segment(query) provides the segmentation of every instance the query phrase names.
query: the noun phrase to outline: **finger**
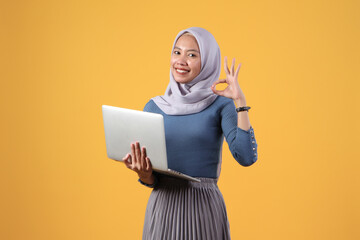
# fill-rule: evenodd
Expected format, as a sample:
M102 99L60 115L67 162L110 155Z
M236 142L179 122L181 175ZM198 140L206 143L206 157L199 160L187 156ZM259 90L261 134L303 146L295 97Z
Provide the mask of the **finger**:
M219 79L215 81L211 87L215 87L217 84L222 83L227 83L227 79Z
M226 88L223 90L218 90L216 89L216 85L220 83L227 83L227 79L219 79L215 81L211 87L211 90L216 94L222 96L224 96L223 92L224 92Z
M137 160L135 154L135 144L133 143L131 143L131 156L132 164L131 162L132 166L133 168L137 162Z
M145 170L146 168L146 159L145 161L146 157L146 148L144 147L142 147L141 152L141 169Z
M238 74L241 67L241 62L238 66L235 74L235 78L237 79L238 78Z
M129 152L123 159L122 157L122 161L127 161L129 157Z
M227 75L230 74L227 63L227 57L225 57L224 60L224 66L225 72Z
M147 157L146 158L146 171L152 171L152 167L150 159Z
M211 90L216 94L222 96L224 96L224 90L216 90L215 87L211 87Z
M137 161L136 164L137 167L140 168L141 157L140 144L139 142L136 142L135 147L135 153Z
M130 160L131 156L130 154L125 155L128 157L124 158L123 157L123 161L126 167L131 169L131 165L132 165Z
M231 75L235 75L234 74L235 70L234 72L235 62L235 58L233 58L231 69Z

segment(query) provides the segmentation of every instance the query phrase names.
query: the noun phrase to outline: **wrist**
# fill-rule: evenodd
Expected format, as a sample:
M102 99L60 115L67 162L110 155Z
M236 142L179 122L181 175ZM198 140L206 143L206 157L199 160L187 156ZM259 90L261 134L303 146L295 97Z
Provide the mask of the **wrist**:
M154 184L155 180L155 178L153 174L152 173L149 177L139 176L139 179L143 182L150 185Z
M245 98L236 98L238 99L234 99L235 104L238 109L238 107L242 107L246 106L246 102Z

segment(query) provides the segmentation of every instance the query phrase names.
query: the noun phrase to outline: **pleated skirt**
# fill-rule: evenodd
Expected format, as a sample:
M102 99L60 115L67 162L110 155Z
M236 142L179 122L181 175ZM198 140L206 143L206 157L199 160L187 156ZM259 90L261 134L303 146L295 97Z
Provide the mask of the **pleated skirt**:
M217 179L207 178L199 178L201 182L194 182L176 178L160 175L158 178L159 182L152 192L149 198L146 210L143 232L143 240L226 240L230 239L230 232L228 219L225 205L223 197L217 185Z

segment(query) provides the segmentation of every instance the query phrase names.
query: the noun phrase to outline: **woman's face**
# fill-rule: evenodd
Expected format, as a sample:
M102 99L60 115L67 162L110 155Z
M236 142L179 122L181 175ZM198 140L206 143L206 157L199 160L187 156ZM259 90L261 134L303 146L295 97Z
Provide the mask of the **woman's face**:
M189 83L200 73L201 69L201 63L200 52L199 47L196 40L194 36L190 35L182 35L177 41L172 52L170 64L171 64L171 71L176 82L181 83Z

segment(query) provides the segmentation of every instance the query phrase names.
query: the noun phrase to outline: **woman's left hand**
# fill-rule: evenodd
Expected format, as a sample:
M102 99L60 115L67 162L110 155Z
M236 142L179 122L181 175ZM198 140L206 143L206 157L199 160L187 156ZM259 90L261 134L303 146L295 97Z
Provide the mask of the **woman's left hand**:
M226 75L226 79L220 79L214 82L211 88L214 93L218 95L233 99L235 101L241 101L241 102L245 101L245 97L240 87L237 79L241 64L239 64L235 72L234 68L235 66L235 58L233 58L231 69L230 71L227 64L227 57L225 57L224 67L225 69ZM223 90L216 90L216 85L220 83L226 83L229 85Z

